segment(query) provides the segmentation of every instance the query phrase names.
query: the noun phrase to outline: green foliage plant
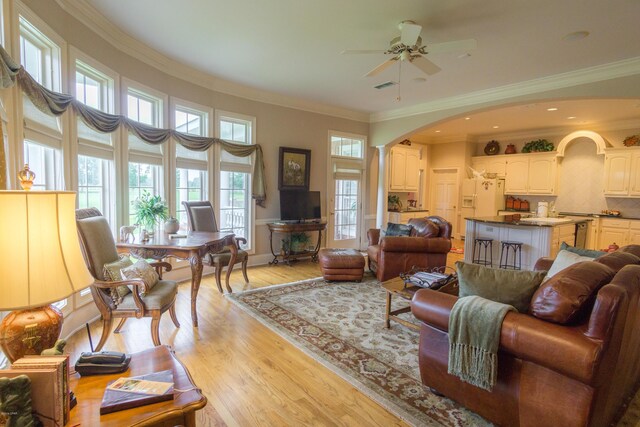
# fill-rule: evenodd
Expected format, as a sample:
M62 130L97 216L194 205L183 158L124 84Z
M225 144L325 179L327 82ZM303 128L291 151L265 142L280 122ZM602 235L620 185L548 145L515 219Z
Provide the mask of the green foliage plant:
M169 215L169 211L166 204L159 195L152 196L149 192L144 191L142 195L133 203L136 211L135 219L137 224L144 226L149 231L153 231L158 222L168 219Z
M554 150L554 144L545 139L540 139L538 140L534 140L529 142L525 144L522 150L522 153L539 152L545 152Z

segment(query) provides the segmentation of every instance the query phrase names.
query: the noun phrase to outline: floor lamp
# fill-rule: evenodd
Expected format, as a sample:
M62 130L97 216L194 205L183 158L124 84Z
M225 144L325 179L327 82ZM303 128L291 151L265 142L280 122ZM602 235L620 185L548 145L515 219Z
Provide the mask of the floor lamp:
M0 311L14 310L5 317L0 325L0 346L5 355L11 362L27 354L39 354L43 350L54 345L60 334L63 320L61 311L50 304L61 300L90 285L93 281L84 262L77 235L75 219L75 193L52 191L0 191Z

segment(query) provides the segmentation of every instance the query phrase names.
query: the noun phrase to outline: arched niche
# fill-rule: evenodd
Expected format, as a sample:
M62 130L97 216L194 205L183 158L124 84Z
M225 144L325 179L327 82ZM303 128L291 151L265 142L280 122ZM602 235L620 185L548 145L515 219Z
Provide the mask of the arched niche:
M581 130L573 132L563 138L558 145L557 150L557 157L564 157L565 152L566 148L570 142L577 138L585 137L592 140L596 144L597 148L597 154L601 155L605 155L605 149L607 145L603 137L597 133L592 131Z

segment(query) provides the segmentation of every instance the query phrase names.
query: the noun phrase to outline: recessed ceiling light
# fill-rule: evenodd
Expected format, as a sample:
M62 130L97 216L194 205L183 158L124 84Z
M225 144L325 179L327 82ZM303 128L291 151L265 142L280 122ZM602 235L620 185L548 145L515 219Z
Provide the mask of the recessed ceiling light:
M470 118L472 117L466 117L463 119L468 120L472 119Z
M500 127L498 125L494 125L493 128L493 129L497 129Z
M556 107L551 107L546 109L548 110L546 111L556 111L559 109Z
M568 116L567 118L568 120L572 120L576 118L575 116Z
M418 83L423 83L427 81L427 79L423 77L417 77L413 79L413 82Z
M435 133L439 133L442 131L440 130L435 130Z
M462 59L470 57L472 55L469 53L464 53L459 55L458 54L458 59Z
M583 39L587 37L590 33L587 31L577 31L568 34L563 37L563 40L568 41L575 41Z

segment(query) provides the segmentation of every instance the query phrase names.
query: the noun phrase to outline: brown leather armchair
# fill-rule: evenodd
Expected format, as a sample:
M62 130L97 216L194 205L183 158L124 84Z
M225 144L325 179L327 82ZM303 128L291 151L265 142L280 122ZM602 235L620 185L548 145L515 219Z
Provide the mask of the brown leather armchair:
M534 303L530 306L529 313L510 312L505 316L501 330L498 357L498 373L496 386L489 392L461 381L447 372L449 347L448 324L450 313L457 297L427 289L417 291L412 302L412 313L422 322L419 349L419 366L423 384L501 426L561 426L565 427L613 425L635 394L640 383L640 300L640 260L612 256L608 254L595 261L576 264L556 274L553 278L565 286L570 283L580 288L594 276L594 269L608 274L601 287L596 287L591 297L586 299L578 309L579 317L570 323L562 324L541 319L532 314ZM544 309L566 306L569 293L559 293ZM640 245L625 251L640 256ZM536 267L549 267L549 260L541 260Z
M369 268L376 276L378 280L382 282L397 276L401 273L409 270L413 267L428 268L433 268L446 266L447 256L451 248L451 237L452 227L450 223L440 216L431 216L424 218L409 219L409 223L413 228L411 236L386 236L380 240L380 229L370 229L367 234L369 242L367 251Z

